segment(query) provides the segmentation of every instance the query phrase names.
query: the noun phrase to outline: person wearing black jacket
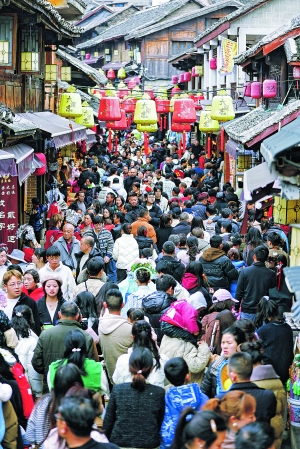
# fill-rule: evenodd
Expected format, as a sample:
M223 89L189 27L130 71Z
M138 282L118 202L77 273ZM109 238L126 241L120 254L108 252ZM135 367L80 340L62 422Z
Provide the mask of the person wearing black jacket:
M132 223L136 221L139 217L140 211L142 208L143 207L138 204L138 197L136 193L132 192L129 195L128 201L129 201L130 209L127 214L126 212L125 218L125 222Z
M123 212L118 211L114 213L113 221L115 226L111 231L112 236L115 242L120 236L121 238L121 234L122 226L125 220L125 216Z
M256 417L258 421L270 423L271 418L275 417L277 401L273 391L260 388L254 383L250 381L253 368L252 360L250 354L243 352L237 352L230 356L228 363L228 370L229 376L233 384L228 391L239 390L251 395L256 399ZM220 399L227 393L225 392L216 397Z
M84 270L85 269L88 262L90 260L95 257L99 257L103 260L102 254L100 250L95 247L94 248L95 240L91 235L86 235L81 239L80 244L81 250L79 253L75 254L75 256L77 260L76 279L78 278L80 272ZM87 257L83 264L81 263L83 256L87 256Z
M163 254L163 257L158 260L156 267L156 271L160 273L160 265L163 264L163 265L168 264L170 268L170 270L173 274L174 277L177 282L181 283L182 279L185 269L185 267L179 260L175 259L175 245L172 241L168 241L163 244L162 250Z
M135 182L140 182L140 180L137 176L137 169L135 168L131 168L129 171L129 175L124 181L124 187L128 194L132 189L132 184Z
M69 207L70 210L74 210L75 212L80 209L81 211L82 209L82 215L84 215L88 208L88 204L85 200L85 193L82 191L81 191L76 194L76 198L77 198Z
M145 312L145 316L149 317L150 324L153 328L157 335L157 343L160 344L163 334L160 327L160 319L165 312L176 299L173 295L174 295L174 290L176 286L176 281L173 276L166 274L156 279L156 287L157 291L154 292L142 299L142 306Z
M155 197L154 192L147 192L144 194L145 200L144 207L148 209L151 219L149 222L155 229L159 226L160 222L160 218L162 214L162 212L160 208L155 202Z
M83 169L80 175L78 180L78 184L80 187L81 188L84 186L87 178L90 177L91 173L86 163L83 163L82 165L82 169Z
M62 165L61 169L59 173L60 183L59 191L64 195L64 200L67 201L68 191L67 189L70 184L67 180L68 167L66 165Z

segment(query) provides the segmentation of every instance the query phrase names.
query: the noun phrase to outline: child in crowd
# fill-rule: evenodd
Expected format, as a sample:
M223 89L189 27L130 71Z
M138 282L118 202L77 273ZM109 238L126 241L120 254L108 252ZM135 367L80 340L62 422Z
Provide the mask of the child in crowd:
M199 411L208 400L207 396L201 392L200 386L196 383L188 383L190 380L190 376L187 364L183 358L179 357L174 357L166 362L164 369L167 380L174 386L168 389L165 398L165 414L161 429L161 448L170 448L172 444L175 434L175 430L181 413L183 409L189 406L193 408L194 410Z
M247 265L245 261L241 259L240 253L237 248L232 248L228 251L227 255L238 272L240 272L243 268L247 267ZM238 279L231 281L230 286L230 292L233 297L235 297Z

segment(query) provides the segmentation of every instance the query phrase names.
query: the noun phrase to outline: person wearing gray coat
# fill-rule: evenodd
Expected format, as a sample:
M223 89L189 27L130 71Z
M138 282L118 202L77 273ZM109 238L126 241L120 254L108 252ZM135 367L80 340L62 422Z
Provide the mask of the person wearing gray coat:
M71 223L66 223L63 227L63 236L58 239L53 245L59 249L61 254L60 259L63 264L67 266L73 271L77 268L77 260L75 256L76 253L80 252L80 243L74 236L74 227Z

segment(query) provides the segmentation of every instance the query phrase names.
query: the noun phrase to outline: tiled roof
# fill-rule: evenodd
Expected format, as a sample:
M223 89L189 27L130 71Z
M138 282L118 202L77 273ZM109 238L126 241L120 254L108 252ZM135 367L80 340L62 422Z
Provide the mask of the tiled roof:
M124 36L131 30L136 30L148 27L166 18L170 14L185 5L190 0L170 0L169 2L142 10L120 23L112 26L103 32L98 36L76 46L79 49L86 49L97 45L102 42ZM194 0L196 3L201 4L198 0Z
M191 15L190 11L189 13L173 19L165 20L167 21L162 21L157 24L143 28L139 30L134 29L124 37L127 40L134 38L138 38L154 33L158 31L186 21L198 17L205 15L218 10L221 8L228 6L236 6L238 9L242 4L237 0L226 0L220 2L213 5L207 6L195 11Z
M293 62L300 62L300 38L295 38L297 39L292 38L288 38L284 45L284 49L288 63Z
M83 24L84 31L87 31L93 28L102 25L103 27L105 23L108 22L124 12L130 9L135 9L136 12L140 10L135 6L130 4L127 6L122 8L118 8L118 10L110 14L108 12L108 15L99 19L100 18L96 16L92 19L85 25Z
M171 63L172 62L185 56L186 55L188 55L194 52L197 52L197 48L196 47L192 47L180 53L171 57L167 62Z
M244 52L239 54L234 58L236 64L241 64L247 60L250 57L254 55L260 51L265 45L271 42L276 39L285 35L289 32L299 28L299 36L300 34L300 15L298 15L269 34L265 36L259 41L254 45Z
M31 122L32 121L27 120L20 115L16 114L11 122L8 123L4 121L0 120L0 127L4 127L8 129L10 133L12 131L15 136L19 136L19 137L27 135L34 135L37 128L38 127Z
M300 110L300 100L290 101L285 107L284 105L281 109L271 110L266 110L262 107L257 108L245 115L233 121L227 125L225 127L226 132L230 138L237 142L240 142L244 144L248 142L260 134L265 130L275 124L278 123L286 117L299 110Z
M235 11L220 19L214 24L198 35L194 40L195 43L199 41L201 39L208 35L212 32L216 30L223 24L227 22L231 22L237 19L253 9L258 7L263 4L269 1L270 0L254 0L246 3L246 4Z
M82 71L83 72L87 75L97 84L106 84L107 82L107 78L96 69L92 67L75 57L64 51L63 47L59 47L56 53L61 59L65 60L75 67Z

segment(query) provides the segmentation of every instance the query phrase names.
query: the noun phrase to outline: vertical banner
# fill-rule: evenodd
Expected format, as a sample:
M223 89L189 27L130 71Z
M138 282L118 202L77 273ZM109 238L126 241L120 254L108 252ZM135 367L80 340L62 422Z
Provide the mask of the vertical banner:
M233 71L234 65L234 61L233 59L235 55L236 57L237 51L237 42L224 38L223 37L221 46L222 58L222 65L219 71L219 74L225 76L231 74Z
M6 243L10 254L12 250L18 248L18 240L16 236L18 225L18 185L17 187L18 180L18 176L12 176L8 174L5 174L0 177L0 243Z

